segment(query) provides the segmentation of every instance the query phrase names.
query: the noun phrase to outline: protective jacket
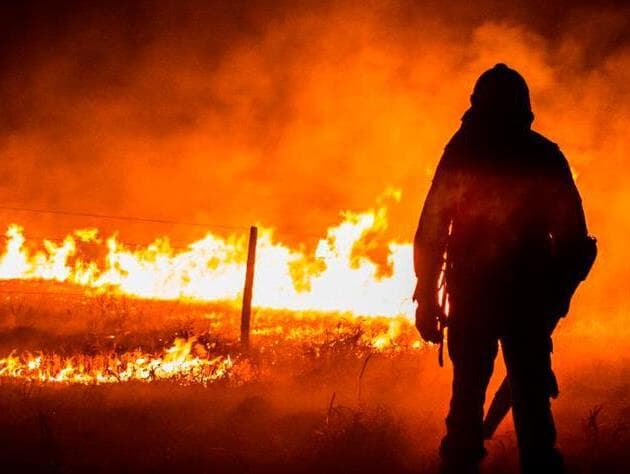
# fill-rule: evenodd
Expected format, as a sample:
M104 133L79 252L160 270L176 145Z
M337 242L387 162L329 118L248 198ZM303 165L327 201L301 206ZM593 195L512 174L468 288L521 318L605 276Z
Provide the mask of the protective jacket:
M535 298L539 304L552 308L562 306L571 286L571 275L576 272L573 263L577 247L583 244L587 231L580 197L567 162L557 145L530 129L530 120L504 122L473 107L463 117L461 126L447 145L438 166L422 212L415 237L414 264L419 284L418 294L430 294L436 287L446 251L446 281L451 301L486 301L498 306Z

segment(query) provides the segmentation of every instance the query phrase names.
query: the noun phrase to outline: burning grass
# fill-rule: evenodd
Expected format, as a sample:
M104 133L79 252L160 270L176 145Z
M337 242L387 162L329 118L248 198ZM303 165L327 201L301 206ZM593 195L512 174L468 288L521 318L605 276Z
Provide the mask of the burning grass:
M414 327L404 318L357 318L348 314L255 310L250 351L242 351L238 343L239 311L232 304L142 300L128 297L57 295L59 291L75 292L72 288L40 283L11 282L14 293L2 294L0 348L5 357L0 378L0 454L6 472L183 472L242 473L389 472L393 473L434 472L437 464L436 454L448 401L450 372L437 369L435 350L419 343ZM630 465L627 455L628 365L601 360L589 368L562 361L566 345L560 337L558 370L562 393L555 405L561 442L574 473L627 472ZM486 472L512 472L516 466L514 435L509 420L490 444ZM9 364L22 364L23 373L8 370ZM27 367L39 358L39 367Z
M0 378L14 378L40 382L98 384L137 381L173 380L179 383L212 383L219 380L234 383L244 383L271 374L275 364L284 359L292 359L303 371L305 365L314 364L341 354L360 360L373 352L390 353L420 349L421 345L412 326L404 318L357 318L349 315L263 310L254 313L255 327L252 333L253 349L243 354L237 340L239 329L239 313L231 304L184 304L176 302L157 302L124 297L98 296L82 296L70 298L52 289L26 292L24 283L16 282L15 293L5 296L2 304L4 332L0 345L6 351L11 347L7 356L0 359Z

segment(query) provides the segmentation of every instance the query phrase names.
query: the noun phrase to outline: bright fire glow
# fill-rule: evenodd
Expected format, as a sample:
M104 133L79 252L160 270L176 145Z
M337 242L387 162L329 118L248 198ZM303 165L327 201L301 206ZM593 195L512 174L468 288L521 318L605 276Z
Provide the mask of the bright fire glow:
M185 385L192 384L206 385L221 381L238 384L255 380L274 367L273 357L265 362L251 362L247 355L237 350L238 354L217 353L214 344L203 344L195 335L186 339L177 337L171 346L157 352L148 352L138 349L121 353L105 350L91 356L80 352L67 356L42 352L13 352L4 358L0 358L0 379L29 382L96 385L127 382L144 382L167 381ZM335 316L311 316L305 319L298 317L289 319L276 316L263 317L252 332L257 346L262 353L271 348L277 357L294 361L303 357L305 353L317 360L322 354L336 347L343 347L347 354L352 354L360 360L373 353L392 354L400 351L417 350L423 347L412 324L404 318L371 318L349 321L342 325ZM225 322L213 327L211 332L215 337L230 332L230 322L228 317Z
M80 355L65 358L57 355L25 354L19 356L12 354L0 360L0 377L43 382L54 382L88 384L101 384L134 381L146 382L160 380L174 380L189 383L193 382L206 384L221 379L229 378L235 362L228 356L205 357L203 347L199 346L193 352L194 338L186 339L177 338L172 346L159 355L147 354L139 350L119 355L98 355L94 356Z
M203 301L229 301L240 304L244 279L247 242L244 236L221 237L210 233L200 240L190 243L184 250L175 250L167 238L159 238L145 248L131 249L119 241L115 235L102 239L97 229L77 230L60 242L45 240L39 248L26 240L23 228L11 223L6 233L6 247L0 258L0 279L45 280L75 284L87 289L154 299L181 299ZM387 229L387 208L382 198L377 208L362 213L344 212L342 222L328 229L326 236L319 241L313 256L277 242L272 229L262 228L258 242L253 304L260 308L348 312L358 315L412 316L413 304L410 297L414 285L411 243L387 242L387 262L376 263L366 256L374 237L382 234ZM84 256L80 249L95 246L104 250L104 261ZM400 191L389 190L384 197L396 200L400 198ZM382 272L382 264L388 268L388 272Z
M279 243L272 229L261 228L258 241L253 304L258 309L278 310L293 317L265 322L257 319L251 334L262 346L283 340L287 344L326 345L331 335L355 348L359 358L366 352L387 352L422 347L408 318L413 314L411 296L414 284L411 244L384 240L387 227L387 201L400 199L399 191L388 190L375 208L361 213L344 212L340 223L328 229L311 254ZM191 302L224 303L235 312L241 304L247 249L246 235L219 236L211 233L181 249L175 249L167 238L160 238L144 248L131 248L119 241L116 235L103 238L97 229L77 229L61 241L45 240L41 243L27 240L22 226L12 224L8 227L4 252L0 256L0 280L28 280L59 283L78 287L87 295L127 295L146 300L183 300ZM95 355L79 353L65 356L41 352L15 352L0 360L0 378L51 383L103 384L132 381L148 382L160 380L206 384L221 380L246 381L255 377L246 356L220 353L193 337L175 339L171 347L152 353L138 349L121 353L103 351ZM229 326L234 318L223 315L217 326L212 326L209 334L219 338L232 331ZM340 326L338 313L345 313L346 326ZM371 317L361 322L355 316L382 316L386 318ZM318 317L323 312L334 315Z

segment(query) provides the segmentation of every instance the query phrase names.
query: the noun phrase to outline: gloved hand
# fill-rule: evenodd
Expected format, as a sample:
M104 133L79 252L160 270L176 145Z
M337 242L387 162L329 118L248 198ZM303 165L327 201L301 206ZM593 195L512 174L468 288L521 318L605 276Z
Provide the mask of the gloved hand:
M436 292L425 289L418 283L413 299L417 302L416 315L416 326L422 339L427 342L436 343L440 343L442 339L442 335L439 326L439 318L443 318L443 309L438 305Z

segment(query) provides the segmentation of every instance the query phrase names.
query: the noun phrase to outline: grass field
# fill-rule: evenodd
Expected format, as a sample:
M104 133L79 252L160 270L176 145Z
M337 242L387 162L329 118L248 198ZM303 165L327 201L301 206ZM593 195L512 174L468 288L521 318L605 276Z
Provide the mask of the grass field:
M348 315L255 311L251 349L244 353L237 344L239 311L231 305L146 301L107 296L79 297L69 288L7 282L0 306L0 357L38 354L45 360L54 356L60 369L68 359L89 366L96 357L120 360L132 353L159 359L176 338L191 342L191 358L229 357L230 366L219 378L200 380L187 371L160 380L152 374L126 381L99 384L28 380L28 376L8 377L5 371L0 378L0 457L4 472L81 473L170 472L223 473L271 473L360 472L419 473L436 471L436 454L448 401L450 369L437 367L435 348L420 345L413 327L405 320L381 318L357 319ZM630 417L630 366L626 355L575 356L594 342L581 334L560 328L554 361L561 387L561 397L554 403L560 443L572 473L630 473L628 421ZM488 446L490 454L483 465L487 473L516 472L515 442L511 420L506 420ZM500 361L490 390L495 389L504 372Z

